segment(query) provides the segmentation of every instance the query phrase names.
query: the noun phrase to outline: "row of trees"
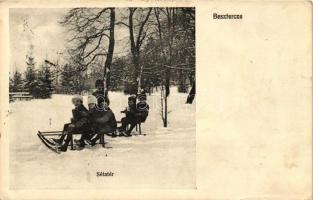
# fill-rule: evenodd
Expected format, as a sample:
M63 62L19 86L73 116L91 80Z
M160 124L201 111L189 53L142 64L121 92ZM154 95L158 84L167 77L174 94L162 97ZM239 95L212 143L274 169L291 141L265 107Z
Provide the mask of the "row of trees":
M95 71L90 75L83 71L78 71L72 63L68 63L61 66L52 62L48 60L43 60L39 67L40 68L36 68L36 64L34 61L34 57L30 56L27 56L25 71L21 72L17 70L10 76L9 89L10 92L28 92L35 98L51 98L52 93L65 94L79 94L84 91L88 91L94 87L94 80L99 77L93 75L95 74L100 74Z
M106 85L105 91L117 89L122 85L125 92L132 94L136 94L143 88L150 90L155 86L161 86L162 90L162 117L165 128L167 125L167 99L170 94L170 86L174 84L179 86L179 92L186 92L191 84L193 88L188 96L187 103L192 103L195 93L195 8L125 8L116 10L115 8L76 8L70 10L60 23L68 29L69 37L69 54L76 67L76 71L87 71L90 69L99 67L103 69L102 77ZM127 28L129 40L129 51L125 56L113 59L115 41L114 34L116 25L119 28ZM118 15L116 18L116 11Z
M10 77L10 83L9 88L10 92L28 92L35 98L50 98L54 88L53 87L53 83L52 74L49 67L43 65L37 70L35 69L35 65L34 58L30 56L28 58L26 63L27 67L25 72L23 75L20 71L15 71L12 77Z

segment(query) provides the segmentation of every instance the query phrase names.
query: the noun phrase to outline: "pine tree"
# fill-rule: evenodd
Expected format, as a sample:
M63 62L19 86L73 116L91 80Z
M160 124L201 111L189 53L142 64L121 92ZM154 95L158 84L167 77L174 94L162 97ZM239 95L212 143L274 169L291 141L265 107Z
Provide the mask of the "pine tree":
M126 59L122 57L118 58L117 58L113 61L112 65L110 85L111 88L109 88L113 91L121 90L122 89L121 86L123 86L125 78L125 74L126 74L124 70L125 68L128 64Z
M70 65L66 64L63 68L61 74L61 84L63 92L63 93L67 94L71 94L73 91L74 82L73 80L72 67Z
M66 64L63 68L61 74L61 83L62 89L65 94L78 94L87 89L87 87L85 84L87 78L85 73L84 71L80 71L76 69L70 64Z
M40 91L39 98L50 98L53 91L53 87L52 82L53 82L51 72L49 67L47 66L42 66L42 69L39 71L38 76L38 83L40 87Z
M38 98L39 97L40 89L38 83L38 82L36 79L36 74L34 58L32 56L28 56L28 60L26 61L27 67L25 75L25 90L29 92L34 98Z
M86 72L82 71L78 71L76 70L72 72L72 81L73 79L72 92L74 92L76 94L80 94L85 88L85 83L86 77L84 73Z
M21 92L23 89L23 85L22 74L20 72L16 71L15 72L12 78L10 78L10 84L9 91L12 92Z

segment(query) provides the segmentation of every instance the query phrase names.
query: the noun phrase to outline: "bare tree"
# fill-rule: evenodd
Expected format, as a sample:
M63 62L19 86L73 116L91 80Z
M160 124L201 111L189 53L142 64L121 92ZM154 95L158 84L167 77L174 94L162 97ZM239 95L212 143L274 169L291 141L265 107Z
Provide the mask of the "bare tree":
M192 103L195 93L195 79L194 81L195 73L195 25L194 8L153 8L155 27L154 37L158 45L159 43L159 55L160 57L156 67L162 79L162 89L161 98L162 118L164 127L166 127L168 122L168 107L167 103L170 92L170 87L171 81L178 81L178 83L184 87L186 87L186 79L188 78L191 85L193 85L188 98L188 103ZM187 88L181 91L186 92Z
M192 85L192 87L188 95L186 102L188 104L192 104L196 94L196 90L195 71L195 9L193 8L182 8L183 13L182 18L183 23L182 24L182 29L183 27L185 31L186 30L184 35L186 39L187 43L187 47L185 52L187 56L185 57L187 58L189 62L187 62L191 69L192 69L189 74L189 81Z
M105 82L106 87L105 93L106 95L109 88L110 76L110 69L113 57L114 47L114 36L115 14L115 8L105 8L101 9L97 8L76 8L69 10L64 19L60 23L68 28L69 39L68 40L70 46L68 51L72 61L78 65L77 68L78 71L85 71L89 66L93 66L99 63L104 63L103 66L104 70L103 75L103 79ZM106 58L105 63L104 58Z
M168 122L168 97L170 93L170 85L171 69L173 62L173 48L175 29L176 12L176 8L154 8L154 12L157 24L157 33L159 38L161 49L161 55L163 62L161 64L165 69L163 74L164 78L163 84L165 88L165 95L163 95L161 101L164 101L164 103L162 102L162 113L163 126L167 128Z
M140 51L145 39L147 38L148 32L148 28L147 23L149 19L152 9L153 8L128 8L128 21L127 23L123 22L118 22L128 27L129 31L130 48L131 50L132 57L132 61L134 66L132 74L133 75L133 79L132 81L134 85L134 93L139 91L141 88L141 76L143 68L143 65L141 64L140 57Z
M110 28L109 43L108 52L105 64L104 70L104 74L103 78L106 84L105 94L105 98L107 98L108 94L108 91L110 87L110 74L114 50L115 41L114 36L115 18L115 10L114 8L110 8L111 12L110 13Z

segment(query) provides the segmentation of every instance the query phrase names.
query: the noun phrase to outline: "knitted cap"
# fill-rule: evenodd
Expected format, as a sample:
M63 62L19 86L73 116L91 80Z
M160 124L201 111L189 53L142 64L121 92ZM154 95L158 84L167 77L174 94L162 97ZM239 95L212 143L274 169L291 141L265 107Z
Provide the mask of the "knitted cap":
M82 103L83 101L83 97L80 95L75 95L72 97L72 101L76 100L77 99L81 101Z

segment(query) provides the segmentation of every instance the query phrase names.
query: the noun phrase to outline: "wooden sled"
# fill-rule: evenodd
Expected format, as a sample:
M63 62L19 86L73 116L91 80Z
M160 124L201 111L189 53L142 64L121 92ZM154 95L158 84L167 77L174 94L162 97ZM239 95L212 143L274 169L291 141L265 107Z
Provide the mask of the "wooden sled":
M38 135L39 138L44 144L46 146L51 150L57 153L56 147L55 143L54 143L47 138L47 137L56 136L60 136L62 135L62 131L52 131L44 132L38 131L37 135ZM101 144L104 149L105 147L104 134L101 134L99 144ZM74 147L74 138L72 137L70 142L69 145L71 150L75 150ZM82 135L79 133L72 133L72 135ZM96 134L98 133L94 133L94 135ZM65 134L67 134L66 132Z
M141 136L145 136L148 134L144 134L142 133L141 124L145 122L139 122L141 123L137 123L135 126L136 133L130 134L136 136L143 135ZM129 130L130 126L130 124L126 127L126 131ZM123 123L121 121L117 121L118 125L119 124ZM125 136L125 135L121 133L120 137L121 136Z

